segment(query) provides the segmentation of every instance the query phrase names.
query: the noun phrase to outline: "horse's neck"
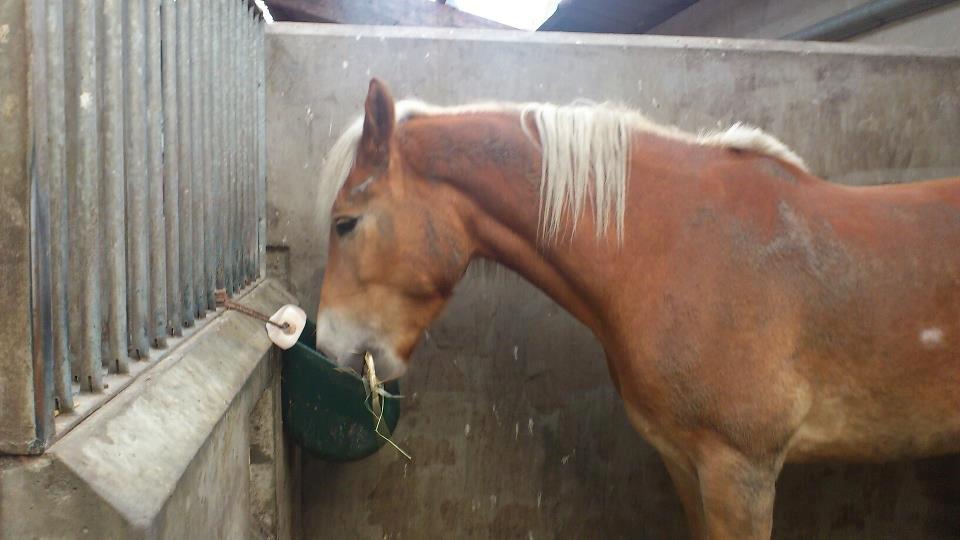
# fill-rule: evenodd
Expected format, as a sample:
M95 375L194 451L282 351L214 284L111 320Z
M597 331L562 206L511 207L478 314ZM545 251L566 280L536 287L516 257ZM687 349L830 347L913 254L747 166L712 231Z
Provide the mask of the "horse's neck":
M597 241L590 218L582 219L576 234L564 236L545 244L539 232L539 185L541 170L539 149L522 130L516 113L429 117L408 121L400 137L404 158L420 173L430 177L446 179L472 200L474 210L468 218L476 235L479 256L491 259L514 270L545 292L584 323L596 331L603 327L600 319L605 307L598 304L598 299L609 295L610 281L597 274L617 249L616 242Z

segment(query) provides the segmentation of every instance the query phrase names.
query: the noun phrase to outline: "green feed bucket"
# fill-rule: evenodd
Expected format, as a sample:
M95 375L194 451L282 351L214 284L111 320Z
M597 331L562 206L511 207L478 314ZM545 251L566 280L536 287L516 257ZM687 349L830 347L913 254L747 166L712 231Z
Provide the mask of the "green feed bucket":
M361 459L374 453L386 443L386 439L376 432L377 418L372 414L363 381L356 374L339 370L335 364L321 355L314 347L316 328L312 321L308 321L297 343L282 354L282 409L284 429L302 448L319 458L330 461L345 461ZM383 412L378 432L388 438L393 432L400 417L400 404L397 398L381 396ZM383 386L392 395L399 395L398 381L392 381Z

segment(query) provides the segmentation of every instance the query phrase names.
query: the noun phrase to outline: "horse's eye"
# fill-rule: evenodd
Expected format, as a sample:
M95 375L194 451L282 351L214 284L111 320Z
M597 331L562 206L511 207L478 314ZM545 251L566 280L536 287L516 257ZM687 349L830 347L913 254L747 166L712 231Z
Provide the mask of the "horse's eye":
M354 230L359 218L355 217L340 217L335 220L334 225L338 236L345 236Z

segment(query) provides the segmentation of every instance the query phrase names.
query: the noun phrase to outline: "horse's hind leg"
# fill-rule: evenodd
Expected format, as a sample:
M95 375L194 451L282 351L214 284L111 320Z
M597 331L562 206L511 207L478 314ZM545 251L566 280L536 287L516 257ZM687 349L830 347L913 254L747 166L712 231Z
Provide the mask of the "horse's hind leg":
M703 527L706 537L713 539L769 539L771 534L776 481L783 459L772 459L759 463L726 446L718 446L705 451L697 467L704 517Z

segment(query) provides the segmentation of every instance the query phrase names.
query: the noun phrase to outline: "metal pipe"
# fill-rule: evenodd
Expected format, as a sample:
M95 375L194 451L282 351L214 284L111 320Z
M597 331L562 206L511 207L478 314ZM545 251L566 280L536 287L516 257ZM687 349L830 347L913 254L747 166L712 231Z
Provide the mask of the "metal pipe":
M241 126L240 134L241 138L241 192L239 229L241 233L240 264L242 278L240 282L241 288L249 282L249 239L250 175L250 145L249 128L250 124L249 89L250 76L249 33L249 7L244 5L241 11L240 29L241 33L240 49L241 71L240 92L241 102L240 106Z
M237 264L236 287L242 290L245 279L245 230L243 226L245 207L246 159L245 150L245 86L246 76L244 46L245 41L244 22L244 11L242 1L238 9L238 14L235 22L237 29L237 40L236 44L237 62L237 158L238 167L237 174L237 193L235 221L236 233L236 258Z
M182 335L182 304L180 268L180 213L179 168L180 164L178 114L177 44L179 39L177 32L176 4L174 0L162 0L162 23L163 37L161 45L162 52L163 122L163 186L165 223L166 265L166 317L167 332L172 335Z
M248 89L248 106L247 113L248 119L249 165L250 169L248 185L249 195L249 205L246 217L246 226L248 230L248 261L247 280L251 283L256 279L258 230L257 211L259 201L257 194L258 161L257 140L257 109L258 65L256 60L257 14L256 7L251 5L248 14L248 43L247 47L249 72L247 85Z
M66 412L73 410L72 376L69 355L68 326L68 298L67 293L69 253L68 187L66 171L66 141L63 0L46 0L46 25L47 44L46 49L47 73L46 89L47 109L47 160L50 194L51 256L53 331L54 381L57 409Z
M103 210L106 270L107 318L107 346L104 364L111 372L128 373L128 344L126 295L127 291L126 258L124 154L123 65L123 6L121 0L103 0L100 4L104 24L103 41L103 127L102 161L104 185L103 194Z
M238 169L237 164L237 136L236 111L237 107L236 98L236 16L238 9L236 0L228 0L228 11L227 24L228 76L229 86L227 98L228 105L227 114L228 128L227 132L228 142L229 178L227 184L227 249L225 254L227 261L227 277L226 288L233 295L236 291L236 272L234 240L236 234L235 225L236 182Z
M250 214L251 228L251 249L252 253L250 265L250 275L251 281L257 280L259 264L259 208L260 204L259 191L259 91L259 30L260 20L257 8L255 6L252 12L250 55L251 59L251 147L252 181L251 179L252 205Z
M180 250L179 255L181 304L182 310L181 317L182 327L192 327L194 318L193 271L194 245L193 239L192 184L192 123L191 106L192 100L191 67L191 35L190 12L188 0L177 0L175 3L177 15L177 33L178 43L177 58L178 78L177 83L178 93L179 191Z
M79 18L77 2L63 2L65 101L66 173L68 180L67 203L74 203L76 186L80 178L78 172L79 151L75 134L78 120L79 100L75 97L80 95L79 68L76 60L79 54L77 32ZM78 284L74 286L67 285L67 328L68 350L71 368L72 379L75 384L79 382L80 341L83 334L80 313L82 306L80 293L82 287ZM67 212L69 228L66 234L68 249L67 268L75 273L78 264L76 250L75 204L68 204Z
M252 283L257 277L259 247L258 245L259 231L258 217L259 201L258 188L259 182L258 115L259 102L258 97L259 82L258 41L259 16L257 9L255 5L251 8L250 25L250 44L249 49L251 70L249 87L250 91L250 130L251 178L250 182L251 198L251 205L249 214L250 246L249 278Z
M256 105L257 123L256 127L257 159L257 207L256 214L257 240L256 277L261 279L265 274L265 249L266 235L265 208L266 202L265 185L266 171L265 138L265 35L266 20L261 12L258 18L256 37L256 60L257 64L256 73L257 82Z
M244 241L243 219L245 166L244 143L244 88L245 76L243 48L244 36L243 30L244 16L243 2L239 2L235 20L236 30L236 41L235 45L236 57L236 93L237 107L235 112L237 125L237 153L236 204L234 216L235 240L235 259L236 263L235 288L238 290L243 288L245 274L243 250Z
M259 189L260 195L259 222L259 277L265 277L267 262L266 252L267 240L267 162L266 127L267 118L266 101L266 83L267 79L266 70L267 51L266 46L266 31L268 22L265 17L261 17L259 41L259 53L258 58L260 63L259 76L260 80L259 99L259 128L258 141L260 149L260 185Z
M29 214L29 291L30 295L28 320L31 337L31 348L32 387L21 395L31 398L34 419L31 448L46 448L54 433L54 413L56 406L54 375L54 360L52 348L52 280L50 254L49 177L46 164L31 160L29 178L29 201L27 210ZM36 55L30 60L32 73L45 73L45 47L46 3L32 5L29 21L31 34L28 42ZM42 160L47 155L45 130L46 126L46 108L42 102L36 103L30 112L31 120L36 127L36 155ZM44 81L39 76L28 83L33 96L40 95Z
M228 256L229 250L229 202L230 162L229 154L230 150L229 138L229 63L230 53L228 41L230 28L229 13L231 0L220 0L221 8L220 39L220 56L218 64L220 80L220 107L219 111L221 158L220 206L219 213L221 236L221 240L218 244L218 267L221 280L219 288L227 289L229 282Z
M224 0L222 47L223 105L222 109L224 176L222 186L222 203L221 216L223 231L223 243L220 256L222 261L224 281L223 288L232 293L232 271L230 259L232 190L231 185L233 177L232 144L233 127L232 120L233 105L232 100L232 42L231 38L233 29L232 18L234 0Z
M189 140L192 150L192 179L193 191L192 200L194 253L192 258L193 268L192 278L194 290L194 317L199 318L205 315L206 301L204 273L204 252L205 248L204 229L204 185L206 181L204 167L203 143L204 135L204 126L202 114L202 95L203 91L202 72L203 9L204 0L191 0L191 48L191 107L192 125L191 136Z
M229 153L230 165L230 178L228 184L228 211L227 244L228 248L227 259L228 276L227 289L232 294L236 293L238 269L236 256L237 234L236 226L237 202L237 182L239 170L238 161L238 96L237 85L240 79L237 75L238 67L238 60L237 43L239 4L236 0L228 1L229 11L228 18L229 25L228 29L229 73L228 120L229 126L228 133L230 149Z
M125 12L127 16L125 38L126 43L124 88L125 107L124 136L124 160L126 183L127 299L129 346L130 356L134 358L146 358L149 353L149 342L147 332L149 273L148 267L149 211L148 201L149 193L147 162L147 126L146 63L145 0L127 0Z
M246 232L245 245L245 284L252 283L255 273L255 256L256 250L255 187L256 172L255 165L255 113L256 103L254 99L256 82L254 56L254 40L255 18L254 9L250 4L246 4L246 11L244 48L246 75L244 83L245 95L244 113L246 130L246 137L245 150L247 169L245 185L246 191L246 206L244 214L243 227Z
M237 96L238 104L237 108L238 136L237 150L238 154L237 205L235 226L237 233L236 241L237 275L236 289L242 289L245 284L246 273L245 264L245 229L244 225L246 194L246 176L247 172L245 128L246 114L245 87L247 76L245 50L245 34L244 30L245 18L244 2L240 2L236 21L237 29Z
M166 347L166 258L163 177L162 116L163 103L161 74L162 68L160 0L146 0L146 6L147 106L148 180L149 236L149 303L148 336L152 345L158 348Z
M70 131L71 144L75 151L75 177L74 190L71 194L71 245L74 249L70 263L75 272L79 288L79 303L75 309L71 306L70 315L79 321L75 344L78 361L78 377L82 391L102 391L100 277L101 242L99 138L99 123L97 107L99 92L97 73L98 66L97 45L97 2L93 0L75 0L75 41L76 91L70 99L76 99L74 129Z
M214 237L216 218L214 211L215 183L216 167L213 140L215 133L213 122L213 99L215 79L213 75L213 44L215 17L215 6L212 0L204 0L203 33L203 80L204 84L203 103L204 138L202 142L204 150L204 170L205 174L204 189L204 213L205 217L204 238L205 249L203 253L205 304L206 309L213 311L217 308L214 294L216 287L215 278L216 270L215 235Z
M795 32L780 38L786 40L815 41L842 41L933 8L952 3L957 0L873 0Z
M27 61L30 77L25 73L10 76L5 90L26 87L32 102L25 111L34 137L33 146L35 154L16 167L25 167L29 198L25 209L29 218L29 230L15 225L9 229L11 235L23 238L29 251L27 280L20 282L29 284L29 299L17 294L3 294L14 303L6 306L14 318L21 318L20 328L29 328L31 343L24 343L23 352L29 351L32 374L26 378L13 377L25 383L32 379L32 388L22 387L12 390L19 395L32 398L32 411L22 410L0 415L8 418L5 427L17 424L17 420L33 413L32 429L6 431L5 445L13 442L13 447L21 447L17 434L28 434L37 448L46 448L54 432L53 418L56 406L55 359L53 353L53 281L50 203L52 175L50 171L50 143L47 91L47 61L49 46L47 31L47 3L42 0L21 4L26 16L26 33L23 40L13 39L15 45L5 51L7 57L0 60L9 67L22 53L14 52L23 45L26 51L32 51ZM11 209L23 208L14 202L18 196L5 201ZM24 125L14 118L9 118L12 122L11 131L19 131L13 126ZM21 305L26 309L26 321L21 313L15 313ZM16 346L11 346L10 354L20 356ZM6 269L20 266L4 261ZM14 185L21 179L8 174ZM13 185L8 180L6 188ZM21 87L19 81L27 83ZM19 299L27 300L20 304Z
M224 242L226 227L224 196L225 192L225 185L228 179L225 140L226 125L224 115L224 98L226 89L224 64L225 50L223 41L225 36L226 12L225 0L216 0L215 5L216 9L213 52L215 73L214 112L214 141L216 161L216 177L214 185L214 211L217 242L214 250L216 259L215 286L217 290L225 288Z
M25 429L4 430L4 444L19 450L32 450L23 446L19 435L26 435L31 440L26 444L34 450L45 449L54 435L54 416L57 405L53 343L52 253L50 204L51 184L47 89L49 72L47 62L49 45L47 33L47 2L35 1L21 4L25 18L26 31L22 39L4 40L15 43L4 52L8 56L0 61L9 66L27 51L28 73L10 74L4 93L17 87L27 88L27 95L32 97L25 112L32 132L34 153L21 164L12 166L24 170L28 196L25 209L29 218L29 228L25 230L17 225L6 229L11 235L26 240L21 246L28 247L27 277L20 284L28 284L29 298L16 294L3 294L13 304L5 306L13 317L6 317L5 322L20 318L19 328L29 329L30 341L19 348L11 343L7 354L19 356L21 350L30 354L31 374L25 379L16 374L12 378L25 383L32 382L32 387L9 388L17 395L31 398L32 408L0 413L6 420L4 428L17 425L22 418L33 426L22 425ZM5 191L21 179L9 174L9 164L5 164L7 179ZM19 131L15 126L26 125L7 114L9 131ZM20 197L14 196L4 201L16 214L21 207L15 202ZM2 264L10 270L21 265L10 264L9 259ZM18 287L6 286L11 292ZM22 305L25 312L16 313ZM33 416L32 422L28 418L31 412ZM7 136L5 142L13 142ZM20 243L14 240L12 247Z

